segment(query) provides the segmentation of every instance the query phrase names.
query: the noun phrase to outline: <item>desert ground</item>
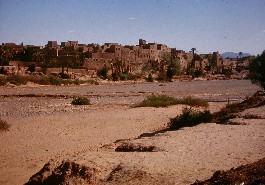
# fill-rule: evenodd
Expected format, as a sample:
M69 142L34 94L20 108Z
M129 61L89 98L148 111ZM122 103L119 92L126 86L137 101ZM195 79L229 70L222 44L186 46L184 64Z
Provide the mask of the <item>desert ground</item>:
M29 181L30 177L40 171L45 164L52 170L67 165L80 167L84 166L89 174L89 169L93 171L86 182L83 178L69 180L70 184L92 183L97 184L191 184L197 180L204 180L211 177L216 170L225 170L245 164L254 162L265 157L265 106L246 110L240 114L257 115L260 119L249 119L237 118L238 125L222 125L214 123L205 123L194 127L161 133L149 137L147 133L151 133L166 127L170 119L181 113L182 108L186 105L177 105L164 108L139 107L135 109L134 105L140 102L153 93L170 95L178 98L189 96L202 98L210 102L210 112L216 112L226 105L228 101L241 101L247 97L253 95L259 88L247 80L224 80L220 81L204 81L157 83L132 83L128 84L114 83L95 85L65 86L41 86L33 84L28 84L24 86L10 86L0 87L0 117L8 122L11 126L9 131L0 132L0 185L16 185L24 184ZM147 152L119 152L114 150L121 145L127 145L153 147L154 150ZM79 95L86 96L91 100L92 105L78 106L71 105L72 98Z

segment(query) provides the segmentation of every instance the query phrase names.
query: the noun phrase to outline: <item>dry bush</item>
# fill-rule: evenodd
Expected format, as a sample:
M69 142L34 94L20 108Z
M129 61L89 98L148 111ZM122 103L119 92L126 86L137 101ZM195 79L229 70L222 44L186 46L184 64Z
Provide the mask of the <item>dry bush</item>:
M10 127L10 124L9 124L5 121L0 118L0 131L8 131Z
M77 96L79 97L74 97L74 98L71 103L73 105L90 105L91 104L89 99L87 97L81 96Z
M213 114L213 121L217 123L224 123L228 122L228 120L235 118L239 116L238 114L246 109L253 108L261 106L265 104L265 96L261 96L255 95L253 96L248 98L242 102L238 103L235 103L228 105L220 110L220 111Z
M120 145L114 150L117 152L151 152L158 151L155 146L146 146L139 144L128 143L124 143Z

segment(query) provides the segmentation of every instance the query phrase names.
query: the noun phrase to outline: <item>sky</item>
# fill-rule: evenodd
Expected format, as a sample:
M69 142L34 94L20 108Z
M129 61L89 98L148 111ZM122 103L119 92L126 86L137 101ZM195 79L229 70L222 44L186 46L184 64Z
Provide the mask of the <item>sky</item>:
M98 43L101 45L105 43L118 43L124 45L137 45L139 39L144 39L149 43L154 43L165 44L170 47L188 51L195 47L198 53L210 53L214 51L218 51L222 53L229 51L234 52L245 52L254 55L260 54L265 48L265 0L0 0L0 43L13 42L17 44L44 46L49 41L55 40L59 43L70 40L76 40L81 44Z

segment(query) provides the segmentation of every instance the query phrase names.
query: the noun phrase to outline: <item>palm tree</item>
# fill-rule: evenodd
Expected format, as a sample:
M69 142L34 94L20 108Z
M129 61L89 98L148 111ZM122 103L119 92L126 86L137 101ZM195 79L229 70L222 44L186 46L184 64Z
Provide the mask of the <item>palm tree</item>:
M196 50L196 48L191 48L191 50L193 54L193 57Z
M191 48L191 49L193 56L191 63L191 68L194 68L195 66L195 54L196 48Z

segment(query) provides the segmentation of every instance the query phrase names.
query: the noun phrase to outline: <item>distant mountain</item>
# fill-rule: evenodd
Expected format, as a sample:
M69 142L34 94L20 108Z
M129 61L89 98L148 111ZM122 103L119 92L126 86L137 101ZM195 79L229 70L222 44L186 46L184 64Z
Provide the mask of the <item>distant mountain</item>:
M222 58L227 58L227 57L231 58L235 58L240 57L239 54L239 53L230 52L226 52L222 54L221 53ZM250 56L252 55L248 53L242 53L241 57L245 57Z

